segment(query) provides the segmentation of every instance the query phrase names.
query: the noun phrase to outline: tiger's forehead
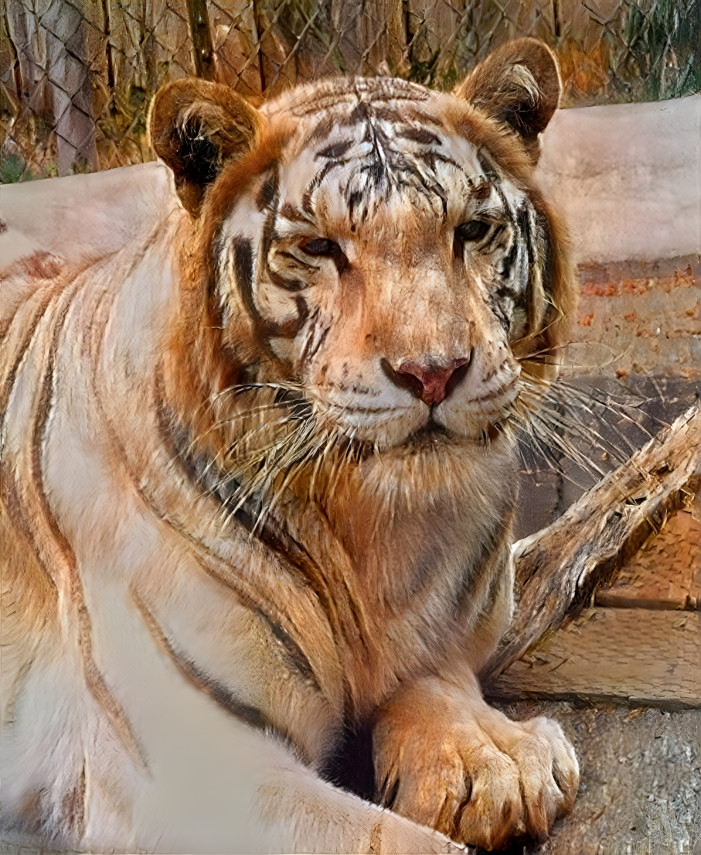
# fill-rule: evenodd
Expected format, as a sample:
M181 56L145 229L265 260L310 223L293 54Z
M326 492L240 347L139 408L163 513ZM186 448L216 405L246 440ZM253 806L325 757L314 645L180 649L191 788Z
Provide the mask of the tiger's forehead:
M353 222L363 221L380 209L412 208L443 220L451 217L453 208L485 185L491 167L484 162L477 147L443 121L442 113L450 97L431 92L417 85L389 78L334 80L296 90L268 107L269 117L293 116L298 120L281 162L279 189L286 200L311 216L320 215L330 219L346 218Z
M432 143L440 144L441 137L452 136L445 120L446 105L455 99L408 82L392 78L337 78L298 88L266 105L263 110L270 120L282 119L293 120L294 130L287 144L287 155L291 158L306 150L342 154L339 147L346 140L361 137L365 143L375 142L377 150L390 149L392 143L400 150L405 142Z
M362 102L376 110L400 111L404 108L427 106L441 97L422 86L396 78L384 78L336 77L297 87L263 105L261 111L270 118L285 114L293 116L307 126L328 118L339 118L344 115L350 119L355 108Z

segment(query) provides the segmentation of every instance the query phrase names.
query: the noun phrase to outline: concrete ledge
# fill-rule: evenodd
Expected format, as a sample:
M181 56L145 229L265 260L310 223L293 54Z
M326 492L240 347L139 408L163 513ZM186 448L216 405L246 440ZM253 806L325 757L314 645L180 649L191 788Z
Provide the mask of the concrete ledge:
M0 270L9 266L15 259L37 252L49 252L60 257L68 265L83 265L119 250L133 240L140 239L178 204L171 171L161 163L146 163L97 173L56 178L0 186L0 221L6 228L0 228Z
M603 106L558 111L543 135L538 177L544 192L562 215L572 235L577 262L648 261L686 256L701 253L701 94L685 98L654 103Z

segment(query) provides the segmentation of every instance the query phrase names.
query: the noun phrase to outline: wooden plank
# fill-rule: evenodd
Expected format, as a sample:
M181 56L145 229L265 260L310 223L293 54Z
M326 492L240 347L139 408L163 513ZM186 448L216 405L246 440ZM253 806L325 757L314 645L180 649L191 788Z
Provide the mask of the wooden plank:
M701 609L701 515L691 510L682 509L673 516L657 537L639 551L622 569L615 583L609 588L598 590L595 601L597 605L618 608ZM701 513L701 502L698 497L696 503Z
M701 615L697 612L679 612L632 609L612 609L592 608L584 611L582 615L546 638L511 665L489 685L489 693L497 697L513 698L518 696L613 698L639 703L662 704L684 707L701 707Z
M123 0L119 3L110 3L110 28L109 41L112 59L115 88L117 93L127 93L130 87L135 86L151 92L168 79L195 75L196 71L192 49L192 43L189 24L189 13L186 0L153 0L147 4L134 0Z
M225 3L220 0L212 0L208 5L211 36L216 59L218 81L231 86L244 96L260 95L262 82L255 11L254 6L249 0L229 0Z

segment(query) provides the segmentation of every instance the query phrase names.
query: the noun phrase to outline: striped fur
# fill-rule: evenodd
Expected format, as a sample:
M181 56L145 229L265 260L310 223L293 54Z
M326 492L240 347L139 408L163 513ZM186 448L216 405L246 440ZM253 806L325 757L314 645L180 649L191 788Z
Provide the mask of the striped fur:
M510 722L483 702L475 676L508 624L512 602L510 531L516 507L513 423L525 388L545 388L554 374L572 287L562 232L531 181L539 134L557 104L557 69L546 47L517 41L447 96L399 80L331 80L293 90L258 111L221 86L182 80L159 93L152 109L151 132L156 149L172 169L182 206L170 198L139 241L76 266L23 258L6 270L0 293L2 457L3 711L1 826L4 838L100 851L452 851L454 841L497 847L520 833L543 835L574 800L578 773L573 751L553 721ZM376 799L387 811L322 779L345 733L363 727L371 729Z

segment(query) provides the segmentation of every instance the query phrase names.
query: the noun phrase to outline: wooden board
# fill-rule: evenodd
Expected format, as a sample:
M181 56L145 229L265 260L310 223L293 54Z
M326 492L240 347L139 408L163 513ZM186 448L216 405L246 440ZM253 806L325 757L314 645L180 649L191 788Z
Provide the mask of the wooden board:
M591 608L532 648L488 685L488 693L498 697L514 698L526 696L608 698L678 707L701 707L701 613L626 609Z
M547 528L515 544L514 549L517 607L513 621L495 654L482 671L481 677L485 680L502 672L562 623L568 613L577 613L590 602L598 588L611 584L618 571L653 535L657 534L676 511L693 505L696 493L701 492L701 410L697 402L668 428L664 429L627 461L586 493Z
M626 563L612 587L599 590L596 595L596 605L616 608L701 609L701 498L696 501L697 509L691 510L682 509L673 516L659 534Z

